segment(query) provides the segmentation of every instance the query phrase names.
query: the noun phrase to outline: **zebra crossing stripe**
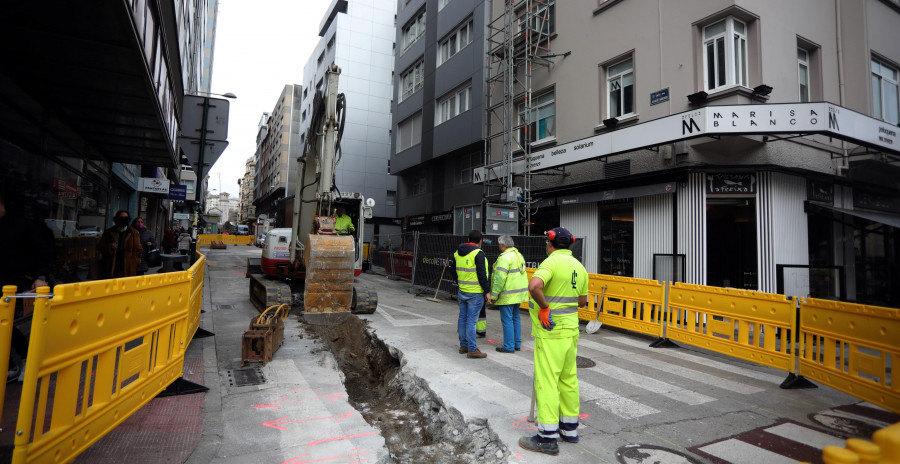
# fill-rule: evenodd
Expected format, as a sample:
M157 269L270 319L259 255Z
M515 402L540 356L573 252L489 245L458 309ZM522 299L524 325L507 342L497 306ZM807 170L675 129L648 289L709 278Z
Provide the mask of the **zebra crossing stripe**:
M770 451L736 439L729 439L702 447L700 450L712 456L731 464L758 464L762 463L771 464L796 464L798 460L789 458L780 454Z
M579 346L618 357L622 359L656 369L674 375L715 387L743 394L755 394L765 390L739 382L733 381L664 361L595 342L581 338L578 343Z
M646 341L617 336L604 336L603 339L608 340L612 340L616 342L656 353L663 353L668 356L676 357L710 367L774 384L780 385L784 379L784 375L774 375L714 360L709 357L695 354L679 350L667 350L661 351L660 349L649 347Z
M663 395L668 398L677 401L690 405L698 405L714 401L717 399L646 376L612 365L601 363L589 369L607 377L624 382L628 383L632 386Z
M409 311L381 304L377 304L379 309L378 314L382 316L395 327L425 326L430 325L449 325L450 323ZM395 311L406 314L414 317L410 318L398 319L394 317L386 311L384 309Z
M735 464L795 462L821 462L822 449L827 446L844 447L844 439L840 436L815 429L788 419L783 419L774 425L761 427L738 434L719 441L691 448L688 450L710 458L713 462Z
M582 402L588 401L609 412L624 419L633 419L661 412L656 409L606 390L587 382L579 378L580 397ZM520 356L488 356L488 359L501 365L518 371L532 378L534 369L533 359ZM529 343L523 343L523 348L527 345L533 345Z
M782 424L764 429L764 431L800 443L820 449L826 446L833 446L844 447L844 440L794 423L787 422Z

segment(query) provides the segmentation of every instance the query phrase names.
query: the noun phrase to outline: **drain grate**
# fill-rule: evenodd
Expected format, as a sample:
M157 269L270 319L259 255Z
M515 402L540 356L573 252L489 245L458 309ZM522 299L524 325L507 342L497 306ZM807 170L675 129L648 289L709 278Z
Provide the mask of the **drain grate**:
M588 368L595 367L596 363L592 360L588 358L580 356L576 356L576 364L577 368Z
M238 369L228 370L227 374L229 385L238 387L245 386L250 386L264 384L266 380L260 368L249 368L247 369Z
M219 306L218 304L218 309L222 310L225 309L234 309L234 305L230 304L220 304Z

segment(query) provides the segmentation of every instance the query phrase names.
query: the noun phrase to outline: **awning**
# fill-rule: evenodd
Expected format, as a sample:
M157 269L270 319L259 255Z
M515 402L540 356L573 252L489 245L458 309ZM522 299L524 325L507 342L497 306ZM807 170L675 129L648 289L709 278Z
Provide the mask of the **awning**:
M900 228L900 215L883 212L876 212L860 210L851 210L827 205L821 204L810 204L819 207L829 209L835 212L849 215L883 224L896 228Z

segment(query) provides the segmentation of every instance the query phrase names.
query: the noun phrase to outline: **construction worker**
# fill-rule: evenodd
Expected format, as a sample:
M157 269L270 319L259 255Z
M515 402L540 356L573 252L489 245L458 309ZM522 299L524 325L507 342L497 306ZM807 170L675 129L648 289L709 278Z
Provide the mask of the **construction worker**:
M339 235L347 235L355 232L355 227L351 218L346 213L345 207L339 204L336 209L335 222L335 232Z
M532 334L535 338L534 361L534 391L537 408L537 435L521 437L518 444L526 450L552 455L559 454L557 438L570 443L578 443L577 430L580 410L578 382L576 368L577 342L579 335L577 308L587 305L588 275L583 265L573 257L569 248L574 242L574 236L565 228L557 227L545 233L548 258L541 263L529 283L529 291L532 298L530 312L532 323Z
M500 307L501 319L503 330L503 345L495 350L502 353L513 353L521 349L521 325L519 313L519 305L528 299L528 281L524 256L516 249L512 237L505 235L498 237L498 243L501 253L494 264L492 276L491 296L494 304Z
M482 233L477 230L472 230L468 236L469 242L460 244L453 256L451 263L455 268L458 287L458 300L460 311L458 322L458 332L460 345L459 354L467 354L467 358L485 358L486 354L478 350L476 339L476 320L483 309L486 301L490 303L491 299L489 280L488 261L485 254L480 248L482 241Z

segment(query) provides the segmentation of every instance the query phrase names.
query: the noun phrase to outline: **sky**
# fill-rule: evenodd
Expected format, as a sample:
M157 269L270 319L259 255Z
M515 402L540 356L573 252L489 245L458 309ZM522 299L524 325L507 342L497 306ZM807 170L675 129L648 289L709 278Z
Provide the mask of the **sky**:
M232 93L238 97L230 103L228 134L228 146L211 169L209 179L209 193L227 192L233 197L239 195L238 179L244 174L246 160L255 154L257 127L263 112L272 112L285 85L302 83L304 66L319 39L318 27L332 0L219 0L219 6L214 53L211 92L219 94Z

